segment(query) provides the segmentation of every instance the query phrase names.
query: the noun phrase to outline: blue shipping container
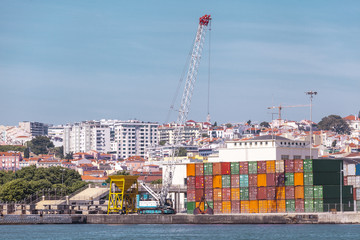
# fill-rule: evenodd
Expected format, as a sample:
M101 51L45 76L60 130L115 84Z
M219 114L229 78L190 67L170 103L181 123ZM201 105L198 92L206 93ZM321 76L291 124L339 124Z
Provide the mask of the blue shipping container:
M359 176L360 176L360 164L357 164L356 167L356 175Z

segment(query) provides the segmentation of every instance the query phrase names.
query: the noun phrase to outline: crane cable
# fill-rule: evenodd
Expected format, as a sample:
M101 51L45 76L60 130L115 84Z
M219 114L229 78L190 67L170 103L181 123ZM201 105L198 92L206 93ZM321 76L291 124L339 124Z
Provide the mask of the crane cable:
M208 113L207 121L211 122L210 121L210 81L211 77L210 79L211 60L210 62L211 58L211 22L210 20L209 29L209 46L208 63L208 91L207 108L207 115Z

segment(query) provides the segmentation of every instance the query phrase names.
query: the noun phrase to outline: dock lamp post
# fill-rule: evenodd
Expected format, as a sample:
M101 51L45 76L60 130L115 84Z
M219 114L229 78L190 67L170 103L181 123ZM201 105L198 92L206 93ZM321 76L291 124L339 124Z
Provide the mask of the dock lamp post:
M312 139L313 135L312 126L312 100L314 95L317 95L317 92L315 91L307 91L309 92L305 92L305 94L310 96L310 159L312 159Z

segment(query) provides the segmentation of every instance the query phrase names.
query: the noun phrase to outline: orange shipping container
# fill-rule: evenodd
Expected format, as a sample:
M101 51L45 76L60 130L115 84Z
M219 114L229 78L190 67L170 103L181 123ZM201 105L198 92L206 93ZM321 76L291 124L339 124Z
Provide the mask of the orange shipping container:
M268 213L276 213L277 211L277 207L276 200L267 200L268 206Z
M213 176L213 188L221 188L222 186L222 176L220 175L215 175L217 176Z
M250 205L249 201L241 201L240 203L241 209L241 213L249 213L250 211L250 207L249 203Z
M213 189L213 197L214 201L221 201L222 199L222 189L220 188L216 188L218 189Z
M286 204L285 200L277 200L277 205L276 203L277 207L277 211L278 213L282 213L286 212Z
M266 174L258 174L257 179L257 183L258 187L266 187Z
M269 173L275 173L275 161L266 161L266 172Z
M195 176L195 164L187 164L187 176Z
M219 162L215 163L213 163L213 175L221 175L221 163Z
M259 213L268 213L268 201L266 200L259 200Z
M259 205L258 200L252 200L250 201L249 202L249 212L252 213L259 213Z
M295 189L295 199L304 199L304 186L296 186Z
M205 207L204 202L201 202L201 205L200 202L196 202L196 208L199 207L199 203L200 205L200 210L203 211L204 211L204 205Z
M285 200L285 187L276 187L276 199L279 200Z
M223 201L222 204L222 211L224 214L228 214L231 213L231 201Z
M240 200L240 188L231 188L231 201Z
M304 174L302 173L294 173L294 186L303 186L304 184Z

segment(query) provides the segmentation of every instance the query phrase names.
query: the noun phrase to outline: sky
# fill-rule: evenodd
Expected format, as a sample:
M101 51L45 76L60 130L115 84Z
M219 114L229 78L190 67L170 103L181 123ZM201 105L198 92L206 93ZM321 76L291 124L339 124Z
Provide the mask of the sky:
M336 114L344 117L351 114L358 114L360 110L360 1L305 0L249 1L173 1L71 0L0 0L0 116L0 125L17 125L19 121L35 121L53 124L63 124L87 120L112 119L149 121L162 123L176 120L177 112L173 111L168 119L168 113L180 79L197 30L199 18L205 14L212 15L211 31L207 33L188 118L197 121L206 121L208 102L208 79L210 70L210 98L209 107L212 122L227 123L271 121L277 111L269 110L270 106L308 105L311 99L304 93L311 90L319 92L313 99L313 121L317 122L327 115ZM310 118L310 107L283 108L282 118L297 121ZM183 85L174 108L179 108Z

